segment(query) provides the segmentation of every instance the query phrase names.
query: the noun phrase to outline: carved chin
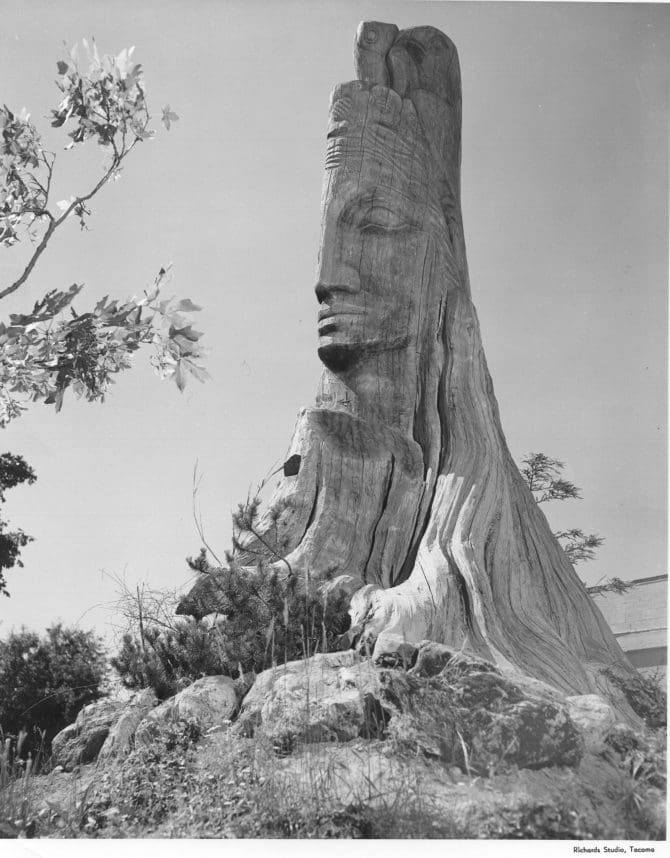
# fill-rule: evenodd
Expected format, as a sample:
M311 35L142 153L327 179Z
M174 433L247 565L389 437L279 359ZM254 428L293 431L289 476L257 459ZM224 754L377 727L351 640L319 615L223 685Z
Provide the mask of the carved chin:
M358 361L364 352L364 348L358 345L351 343L344 343L335 341L331 338L325 337L321 339L317 352L319 358L326 367L334 372L340 372L350 367Z
M334 372L341 372L352 367L357 363L371 355L406 348L409 342L409 336L405 334L389 339L372 338L363 340L356 339L340 334L320 335L317 351L319 358L326 367Z
M351 368L369 356L404 348L407 344L407 338L403 337L392 342L382 341L371 341L362 343L356 342L344 342L327 338L323 338L318 347L318 355L323 364L333 372L341 372Z

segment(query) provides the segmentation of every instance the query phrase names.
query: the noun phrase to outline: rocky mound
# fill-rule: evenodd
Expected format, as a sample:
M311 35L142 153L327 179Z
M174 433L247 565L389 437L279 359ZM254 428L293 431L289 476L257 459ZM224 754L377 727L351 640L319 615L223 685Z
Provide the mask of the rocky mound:
M250 681L205 676L159 706L149 690L120 706L102 702L89 707L54 741L56 770L41 780L51 821L69 820L56 828L70 836L310 836L643 838L664 836L664 761L657 739L620 721L605 701L595 695L566 697L552 687L440 645L426 642L377 663L352 651L322 654L267 670ZM52 795L74 776L63 773L72 767L92 788L80 801L76 825ZM97 754L97 768L84 764Z

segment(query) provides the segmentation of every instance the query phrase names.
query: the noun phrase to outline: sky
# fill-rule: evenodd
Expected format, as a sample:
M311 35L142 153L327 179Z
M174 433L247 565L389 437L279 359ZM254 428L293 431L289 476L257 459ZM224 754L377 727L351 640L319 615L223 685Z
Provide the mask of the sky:
M312 405L320 372L316 349L315 278L326 123L331 88L353 78L352 40L359 20L380 20L406 27L429 23L449 34L459 50L463 83L463 216L473 296L508 445L517 461L534 450L566 462L565 476L582 488L583 499L544 507L554 528L580 527L606 538L594 561L577 568L588 584L612 575L627 579L666 573L667 267L667 139L670 6L657 4L338 2L162 0L3 3L0 37L0 99L15 110L25 106L57 155L55 201L88 190L104 168L104 151L92 145L68 151L45 117L58 101L54 75L64 47L94 36L102 54L132 46L144 69L149 106L156 118L168 102L181 120L133 153L121 178L95 198L89 232L81 232L73 220L55 237L25 287L3 303L2 315L27 311L47 289L86 284L75 305L82 313L105 293L121 298L143 292L162 265L174 264L169 292L198 302L211 381L191 384L183 394L154 375L146 353L118 379L104 404L88 404L67 396L61 413L39 403L5 429L2 450L22 454L38 474L37 483L10 491L1 515L35 538L23 551L24 567L6 573L11 598L0 598L0 637L21 626L41 630L57 620L110 637L118 623L119 579L131 590L143 582L153 588L186 586L190 574L184 559L201 548L192 513L194 468L201 478L196 500L208 540L220 555L230 546L230 511L273 469L283 462L300 407ZM0 283L11 282L22 269L28 247L0 254Z

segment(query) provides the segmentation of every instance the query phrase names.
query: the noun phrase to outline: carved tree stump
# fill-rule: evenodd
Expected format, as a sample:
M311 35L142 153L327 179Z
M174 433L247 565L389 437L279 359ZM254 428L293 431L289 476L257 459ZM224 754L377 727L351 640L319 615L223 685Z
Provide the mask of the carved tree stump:
M427 639L470 650L498 664L514 668L571 693L605 692L623 712L627 709L601 674L606 666L627 674L633 670L551 531L508 452L470 294L460 203L461 86L457 51L447 36L428 26L399 32L395 26L373 22L360 25L355 42L356 80L336 87L331 99L322 211L322 238L317 285L319 353L324 368L315 407L301 412L288 456L300 456L298 473L283 478L270 504L262 530L274 529L287 546L287 560L294 572L324 579L334 576L352 589L352 621L360 642L378 653Z

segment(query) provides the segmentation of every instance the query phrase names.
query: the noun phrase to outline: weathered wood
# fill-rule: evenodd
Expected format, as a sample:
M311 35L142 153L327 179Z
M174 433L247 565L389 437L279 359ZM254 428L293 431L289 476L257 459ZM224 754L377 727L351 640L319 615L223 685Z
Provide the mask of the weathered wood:
M550 529L507 450L470 293L460 203L461 88L457 51L447 36L428 26L399 32L395 26L371 22L360 25L354 50L358 80L337 86L331 99L322 205L322 235L316 290L318 302L318 352L324 367L315 408L302 411L288 456L301 456L298 473L281 479L262 528L275 528L286 545L291 570L320 579L336 575L353 590L352 620L360 641L378 653L426 638L468 650L572 693L601 692L615 698L601 671L613 665L626 674L632 669Z

